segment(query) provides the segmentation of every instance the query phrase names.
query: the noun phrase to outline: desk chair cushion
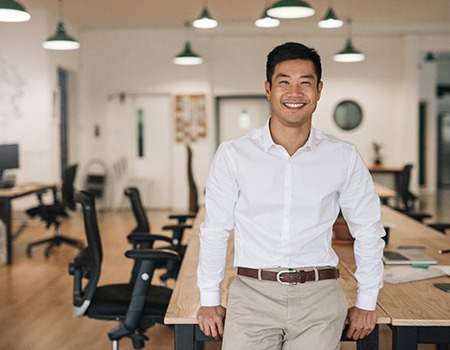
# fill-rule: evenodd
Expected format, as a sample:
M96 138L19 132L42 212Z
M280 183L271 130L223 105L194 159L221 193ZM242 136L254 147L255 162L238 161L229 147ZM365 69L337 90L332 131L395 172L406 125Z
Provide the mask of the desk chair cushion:
M93 318L112 319L120 319L126 314L132 297L133 287L131 284L115 284L98 287L96 290L91 305L86 311L86 315ZM172 290L164 287L152 285L146 297L143 312L145 316L144 317L152 318L159 317L164 318L168 303L172 294Z

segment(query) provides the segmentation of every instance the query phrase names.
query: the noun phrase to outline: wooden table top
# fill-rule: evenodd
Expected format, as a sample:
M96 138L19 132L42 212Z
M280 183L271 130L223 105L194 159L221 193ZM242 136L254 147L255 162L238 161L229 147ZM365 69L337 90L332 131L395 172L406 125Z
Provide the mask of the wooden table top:
M29 182L25 183L20 183L13 187L9 188L0 189L0 198L13 198L18 197L34 192L38 191L42 189L50 188L58 185L56 182Z
M199 251L199 225L203 221L205 213L204 208L201 208L198 213L193 228L187 232L186 238L188 246L170 303L167 310L164 322L167 324L197 324L196 314L200 304L200 300L199 291L197 287L197 270ZM228 246L226 267L224 280L221 287L221 302L225 307L228 295L228 290L236 274L233 264L234 248L234 244L233 235L231 234ZM354 305L356 298L356 281L351 271L347 270L345 266L341 264L339 267L341 274L339 281L347 298L349 305ZM388 324L392 321L383 309L379 307L377 309L379 324Z
M449 276L435 278L398 284L385 283L378 296L378 305L391 317L393 326L450 326L450 293L446 293L433 286L434 283L450 283ZM425 253L436 259L440 265L450 265L450 254L438 254L438 249L450 249L450 237L402 214L386 206L382 206L382 220L385 225L390 226L389 244L385 247L393 249L401 245L415 246L425 246ZM352 246L336 246L335 249L338 255L349 271L355 271L356 265L353 256Z
M397 192L394 190L384 186L378 183L374 183L374 186L377 193L381 200L382 199L386 199L393 198L397 197Z

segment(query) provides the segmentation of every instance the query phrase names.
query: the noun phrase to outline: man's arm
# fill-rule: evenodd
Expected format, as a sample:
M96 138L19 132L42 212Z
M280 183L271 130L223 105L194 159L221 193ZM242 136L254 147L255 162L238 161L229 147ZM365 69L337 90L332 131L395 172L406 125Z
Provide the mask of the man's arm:
M354 306L348 309L347 319L349 323L349 327L347 333L346 332L347 337L356 340L365 338L368 335L373 331L375 327L377 322L377 318L376 311L366 310L360 309Z
M201 224L199 265L197 272L197 284L200 290L200 300L201 306L197 313L197 318L200 328L206 335L218 339L223 336L225 312L225 308L220 305L220 285L223 279L226 262L226 254L229 235L234 226L234 210L239 190L233 174L230 170L230 159L225 154L223 143L217 152L210 169L206 187L205 205L206 211L205 221Z
M225 318L226 310L223 306L219 305L220 306L207 306L200 307L197 314L197 318L199 326L202 332L207 336L213 337L218 340L223 337L224 327L224 322Z

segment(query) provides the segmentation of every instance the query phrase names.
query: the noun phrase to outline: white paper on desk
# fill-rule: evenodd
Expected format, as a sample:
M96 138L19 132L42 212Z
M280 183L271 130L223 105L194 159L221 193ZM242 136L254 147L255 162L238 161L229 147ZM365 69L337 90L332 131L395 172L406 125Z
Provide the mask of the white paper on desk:
M420 268L415 268L411 266L385 266L384 273L384 282L389 283L395 284L413 281L426 279L443 276L446 274L443 270L439 269L430 268L426 269Z
M432 265L434 266L430 266L429 268L441 270L442 271L449 276L450 276L450 265Z

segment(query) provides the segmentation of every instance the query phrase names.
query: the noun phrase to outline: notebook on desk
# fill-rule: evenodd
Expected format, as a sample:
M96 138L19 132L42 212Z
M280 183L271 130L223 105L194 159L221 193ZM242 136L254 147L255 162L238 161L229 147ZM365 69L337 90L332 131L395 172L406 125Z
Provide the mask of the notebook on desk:
M403 250L397 249L399 250L384 250L383 255L383 260L385 264L390 265L420 264L424 264L428 265L437 263L438 261L427 255L421 250L411 249L407 249Z

